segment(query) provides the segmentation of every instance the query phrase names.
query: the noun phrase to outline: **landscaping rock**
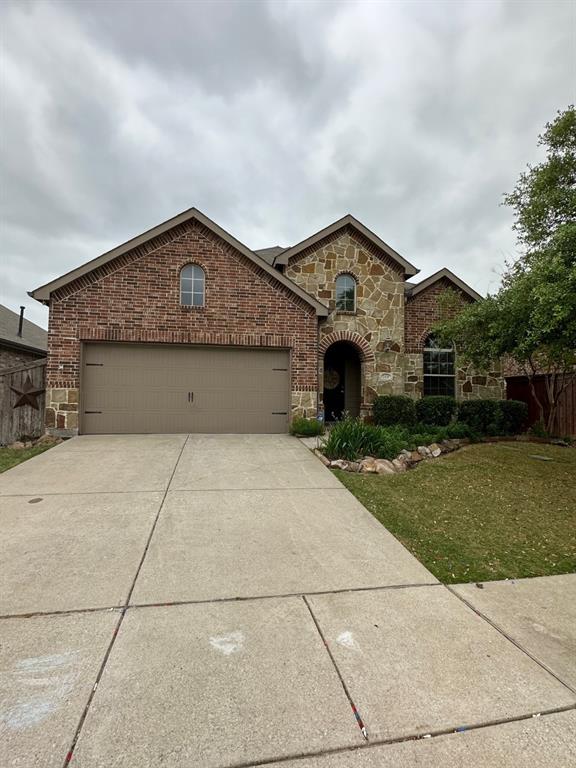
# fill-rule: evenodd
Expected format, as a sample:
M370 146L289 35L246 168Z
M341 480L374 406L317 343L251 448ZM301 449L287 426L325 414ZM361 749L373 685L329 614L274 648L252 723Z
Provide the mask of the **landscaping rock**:
M378 471L376 465L376 460L372 457L365 457L360 463L360 471L364 473L377 473Z
M377 474L393 474L396 470L392 462L388 460L384 459L377 459L375 462Z
M442 452L440 446L436 443L434 443L427 447L433 457L436 458L440 456Z
M399 460L402 456L403 457L406 459L410 459L411 455L411 452L406 449L403 449L400 453L398 457Z
M330 462L330 467L343 470L347 471L349 462L345 460L338 459Z
M329 467L331 462L330 461L330 460L326 458L322 452L317 449L316 448L313 452L320 460L325 466Z
M349 461L348 463L348 467L347 468L349 472L356 472L356 473L361 471L361 464L358 462Z
M24 449L25 445L22 441L16 441L14 442L7 447L14 450L19 450Z
M430 456L430 452L427 446L418 446L417 448L417 452L424 458L428 457Z
M424 456L422 455L417 451L413 451L410 455L410 461L413 463L417 463L423 460Z
M407 466L406 461L397 458L392 461L393 466L397 472L403 472L407 471Z

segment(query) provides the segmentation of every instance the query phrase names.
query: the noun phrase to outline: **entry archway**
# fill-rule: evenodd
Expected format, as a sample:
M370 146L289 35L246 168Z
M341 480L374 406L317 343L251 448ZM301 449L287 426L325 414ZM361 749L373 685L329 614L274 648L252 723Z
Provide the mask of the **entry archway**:
M325 421L330 422L340 419L344 413L354 416L359 416L361 403L361 360L360 355L355 345L346 341L337 341L327 348L324 355L324 387L323 396L325 416Z

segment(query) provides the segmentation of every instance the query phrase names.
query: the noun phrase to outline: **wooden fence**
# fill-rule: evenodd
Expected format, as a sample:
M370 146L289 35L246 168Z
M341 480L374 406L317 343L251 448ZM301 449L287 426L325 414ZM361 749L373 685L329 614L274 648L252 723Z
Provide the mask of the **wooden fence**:
M574 376L562 394L557 407L554 430L554 434L561 437L569 436L576 437L576 376ZM532 395L528 379L525 375L506 378L507 390L507 398L521 400L527 403L529 408L529 424L531 425L538 421L540 417L537 403ZM536 376L534 382L537 395L541 402L545 405L547 401L544 376Z
M42 359L8 369L0 369L0 445L6 445L23 438L38 437L44 433L45 373L46 360Z

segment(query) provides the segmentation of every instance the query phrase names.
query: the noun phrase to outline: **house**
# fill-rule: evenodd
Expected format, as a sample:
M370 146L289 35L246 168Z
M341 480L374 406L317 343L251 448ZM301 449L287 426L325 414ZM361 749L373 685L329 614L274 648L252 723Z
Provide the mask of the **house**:
M345 411L366 417L377 393L454 394L459 398L502 397L504 388L498 371L479 374L459 364L453 349L440 349L429 331L438 314L437 296L450 287L461 304L478 300L479 295L446 268L418 284L413 279L418 270L350 214L294 246L250 250L194 207L30 293L50 309L47 375L46 424L50 431L64 435L80 433L245 432L285 432L294 415L338 417Z
M0 305L0 370L12 368L46 357L47 351L47 331L29 320L24 319L24 307L20 308L20 315L14 312L4 305Z

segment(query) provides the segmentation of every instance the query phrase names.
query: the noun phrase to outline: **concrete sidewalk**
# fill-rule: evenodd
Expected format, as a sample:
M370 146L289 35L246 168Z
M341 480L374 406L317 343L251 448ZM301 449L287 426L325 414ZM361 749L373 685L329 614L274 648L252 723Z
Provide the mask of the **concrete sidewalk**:
M79 437L0 475L1 566L0 617L2 697L0 707L0 764L10 766L114 766L136 768L186 766L224 768L279 764L299 768L462 765L471 766L567 766L576 763L576 624L565 605L576 605L576 576L524 580L512 595L510 584L445 588L389 534L298 440L285 436L226 435ZM353 706L366 727L366 740L353 713Z

